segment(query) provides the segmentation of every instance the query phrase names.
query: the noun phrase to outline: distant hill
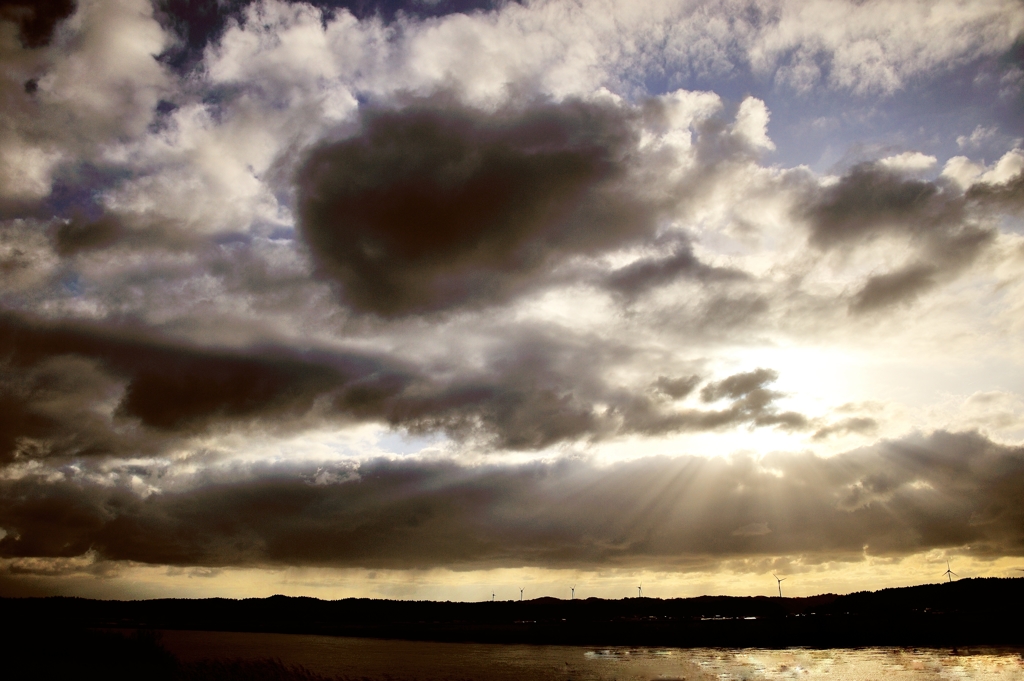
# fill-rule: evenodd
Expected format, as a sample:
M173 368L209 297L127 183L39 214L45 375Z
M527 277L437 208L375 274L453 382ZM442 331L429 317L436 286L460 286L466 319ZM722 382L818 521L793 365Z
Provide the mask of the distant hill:
M555 598L476 603L358 599L327 601L312 598L276 596L259 599L164 599L137 601L102 601L68 597L0 599L7 626L53 626L53 622L75 627L257 631L456 641L694 646L723 645L844 647L866 645L954 646L959 645L1024 645L1024 628L1016 623L1024 605L1024 578L987 578L841 595L827 594L805 598L704 596L696 598L663 599L649 598L560 600Z

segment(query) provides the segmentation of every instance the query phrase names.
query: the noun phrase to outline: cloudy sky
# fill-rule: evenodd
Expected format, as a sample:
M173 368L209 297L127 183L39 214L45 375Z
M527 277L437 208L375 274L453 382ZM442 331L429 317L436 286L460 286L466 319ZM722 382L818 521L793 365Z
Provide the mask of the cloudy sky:
M628 596L642 580L646 596L771 594L778 573L788 596L940 581L948 560L959 576L1016 576L1024 563L1024 8L1018 0L592 0L311 0L1 0L0 25L0 595L67 594L101 597L314 595L467 600L543 596Z

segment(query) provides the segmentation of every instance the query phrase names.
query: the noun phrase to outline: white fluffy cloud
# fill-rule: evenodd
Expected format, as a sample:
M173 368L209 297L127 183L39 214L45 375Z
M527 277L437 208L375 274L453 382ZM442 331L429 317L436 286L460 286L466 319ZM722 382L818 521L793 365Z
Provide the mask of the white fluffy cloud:
M989 166L973 161L965 156L956 156L949 159L943 167L942 175L955 181L962 187L966 188L976 183L1000 184L1005 183L1018 176L1024 171L1024 152L1019 149L1014 149L1007 152L994 164Z
M174 84L163 66L155 59L171 42L153 16L152 6L145 0L83 0L74 15L61 25L49 47L28 49L21 46L13 23L0 22L0 51L3 55L0 77L5 104L5 123L0 130L0 177L7 179L0 184L1 195L17 199L43 198L49 192L53 173L58 164L100 159L108 145L144 134L160 97L170 93Z
M780 80L799 89L807 89L824 79L830 86L860 93L891 92L902 87L908 78L935 68L943 68L984 55L998 54L1010 46L1024 28L1024 19L1012 0L980 3L916 1L855 3L838 0L804 0L771 4L766 14L772 17L755 34L746 47L752 63L761 71L776 72Z
M918 172L928 170L936 165L937 159L933 156L926 155L919 152L905 152L897 155L884 158L879 161L880 165L894 170L901 171Z

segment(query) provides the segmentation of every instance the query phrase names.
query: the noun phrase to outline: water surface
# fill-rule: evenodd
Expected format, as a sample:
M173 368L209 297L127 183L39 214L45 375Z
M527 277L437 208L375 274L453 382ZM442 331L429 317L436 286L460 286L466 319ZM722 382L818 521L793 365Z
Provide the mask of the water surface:
M207 658L278 659L289 665L299 664L321 675L374 680L465 681L642 681L671 679L733 681L788 679L844 681L921 681L925 679L963 679L1024 681L1024 649L974 648L961 650L884 648L844 649L682 649L674 648L550 646L399 641L307 635L184 631L163 631L162 644L186 662Z

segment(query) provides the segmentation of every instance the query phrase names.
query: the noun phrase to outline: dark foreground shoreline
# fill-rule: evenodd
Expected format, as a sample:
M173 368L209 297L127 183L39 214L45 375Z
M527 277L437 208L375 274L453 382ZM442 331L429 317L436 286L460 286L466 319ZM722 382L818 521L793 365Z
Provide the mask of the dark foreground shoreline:
M5 679L50 679L97 678L106 681L373 681L651 681L657 680L718 681L723 678L764 679L795 670L809 681L825 681L836 678L887 678L893 681L916 681L922 678L946 678L946 671L965 678L1019 677L1024 667L1024 648L1007 646L935 648L874 647L851 649L662 648L651 646L569 646L427 642L285 634L170 630L156 631L127 631L59 629L47 632L22 631L6 638L0 656Z
M19 630L87 629L192 630L287 633L448 642L511 643L607 646L720 647L781 648L785 647L846 648L872 646L945 647L1024 645L1024 578L988 578L842 595L829 594L807 598L709 597L664 600L650 598L565 600L546 598L524 601L468 603L350 599L335 601L277 596L261 599L165 599L138 601L104 601L65 597L0 599L5 628Z

